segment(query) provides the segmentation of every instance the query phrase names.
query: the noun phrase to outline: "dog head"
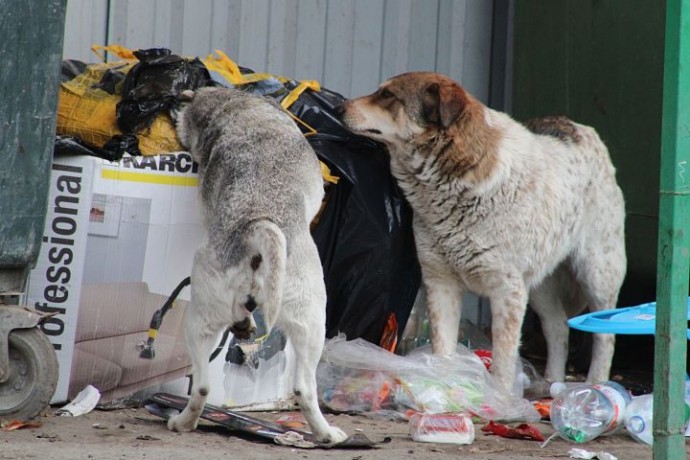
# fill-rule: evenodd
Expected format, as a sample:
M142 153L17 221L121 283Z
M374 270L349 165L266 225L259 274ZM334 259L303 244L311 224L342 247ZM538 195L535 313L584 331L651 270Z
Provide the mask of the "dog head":
M412 72L396 76L382 83L375 93L347 101L341 108L342 120L355 133L392 145L401 145L421 136L432 136L451 128L463 114L470 101L470 96L453 80L443 75L430 72Z

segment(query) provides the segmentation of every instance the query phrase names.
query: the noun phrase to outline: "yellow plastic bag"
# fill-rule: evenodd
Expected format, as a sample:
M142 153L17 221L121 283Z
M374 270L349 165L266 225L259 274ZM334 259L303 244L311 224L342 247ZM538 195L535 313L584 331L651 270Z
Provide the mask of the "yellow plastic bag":
M116 88L115 94L111 94L94 86L101 81L108 70L126 73L138 62L131 50L120 45L115 44L106 46L92 45L92 51L105 61L105 51L123 60L120 61L88 65L84 72L70 81L60 84L57 123L57 134L76 136L92 146L101 147L115 135L123 133L117 126L116 113L116 106L121 97L121 82ZM158 115L147 132L138 134L140 152L144 155L151 155L184 150L177 139L176 132L171 119L166 115ZM232 85L239 86L271 78L275 78L282 82L288 82L286 78L266 73L258 73L242 74L238 65L220 50L215 50L216 56L210 55L201 60L209 71L217 72ZM282 108L307 130L306 136L316 133L314 129L287 110L306 89L320 91L319 82L312 80L304 80L281 101ZM325 181L337 184L338 177L331 175L329 168L321 161L323 177Z
M89 144L100 148L115 135L123 133L117 126L116 114L116 106L120 99L120 83L116 88L115 95L93 86L101 81L107 70L127 73L137 62L129 60L109 63L101 63L88 65L85 71L73 79L60 85L57 116L57 133L61 135L75 136ZM140 152L144 155L151 155L184 150L177 139L176 132L171 119L166 115L160 115L154 121L151 127L145 132L138 134Z

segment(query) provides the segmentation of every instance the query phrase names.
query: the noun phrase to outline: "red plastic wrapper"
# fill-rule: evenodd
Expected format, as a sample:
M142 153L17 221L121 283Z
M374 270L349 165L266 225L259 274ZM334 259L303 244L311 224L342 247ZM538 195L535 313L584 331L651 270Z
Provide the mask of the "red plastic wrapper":
M491 350L479 349L477 349L473 351L481 360L487 369L487 370L491 370L492 360L492 354Z
M515 427L512 427L491 421L480 429L487 434L492 434L507 438L532 440L539 441L544 441L544 438L541 432L535 427L529 424L521 424Z

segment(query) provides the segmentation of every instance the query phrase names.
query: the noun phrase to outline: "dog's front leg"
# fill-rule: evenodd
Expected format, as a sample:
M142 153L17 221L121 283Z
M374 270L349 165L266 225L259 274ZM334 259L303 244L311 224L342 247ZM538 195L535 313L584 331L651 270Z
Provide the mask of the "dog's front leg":
M415 226L415 240L422 274L427 312L431 328L431 338L432 350L434 354L449 356L456 353L461 315L463 287L445 258L438 255L433 248L433 240L417 218L414 222Z
M430 276L424 272L424 283L426 298L427 313L430 321L432 350L434 354L450 356L456 353L458 340L462 306L462 290L458 280L453 277Z
M196 430L199 418L202 412L210 390L208 374L208 360L216 340L218 331L210 331L202 322L196 310L197 306L193 302L187 310L185 316L185 336L188 350L192 365L192 392L187 405L182 413L169 419L167 425L170 430L181 432Z
M526 310L527 298L527 290L521 278L517 276L507 276L501 285L495 287L490 295L492 319L492 362L491 371L495 378L498 391L512 394L516 375L522 326Z

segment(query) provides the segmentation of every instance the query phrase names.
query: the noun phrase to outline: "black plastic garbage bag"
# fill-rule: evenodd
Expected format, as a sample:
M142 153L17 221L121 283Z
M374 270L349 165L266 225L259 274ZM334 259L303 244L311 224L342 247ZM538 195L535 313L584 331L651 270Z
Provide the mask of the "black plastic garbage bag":
M132 155L140 155L138 144L138 138L132 134L114 135L102 148L94 146L88 144L78 137L57 135L55 139L54 148L54 154L58 155L62 154L81 155L86 155L93 156L113 162L121 160L125 153Z
M327 310L327 338L344 332L349 340L359 337L379 345L389 316L393 313L397 321L399 338L407 321L419 288L421 276L416 254L412 230L412 212L390 172L387 152L382 145L348 131L338 119L336 108L345 100L341 95L324 89L319 92L305 91L289 109L319 133L307 137L318 157L331 168L332 174L340 177L340 181L329 189L326 206L313 233L322 260L328 297Z
M177 104L177 97L183 90L215 85L206 67L198 58L185 58L172 54L169 50L161 47L133 52L139 61L127 74L125 78L121 101L117 104L116 114L118 126L126 133L135 133L142 129L148 128L159 113L166 113Z

